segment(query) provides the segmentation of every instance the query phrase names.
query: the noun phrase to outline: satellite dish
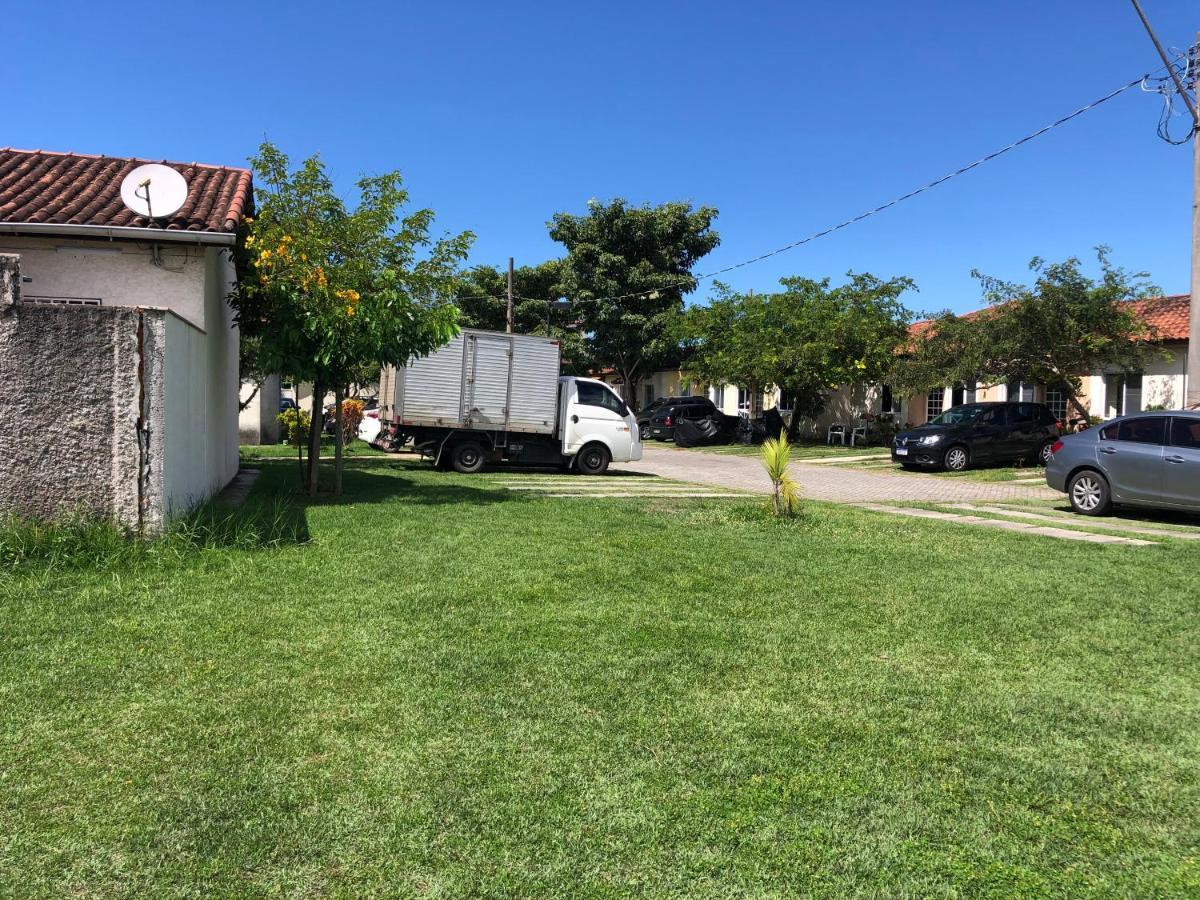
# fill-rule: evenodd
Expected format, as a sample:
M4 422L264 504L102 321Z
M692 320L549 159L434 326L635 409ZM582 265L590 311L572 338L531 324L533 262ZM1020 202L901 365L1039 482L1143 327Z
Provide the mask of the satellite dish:
M187 182L177 170L163 164L146 164L133 169L122 180L120 192L124 205L138 215L152 219L165 219L177 212L185 203L188 192Z

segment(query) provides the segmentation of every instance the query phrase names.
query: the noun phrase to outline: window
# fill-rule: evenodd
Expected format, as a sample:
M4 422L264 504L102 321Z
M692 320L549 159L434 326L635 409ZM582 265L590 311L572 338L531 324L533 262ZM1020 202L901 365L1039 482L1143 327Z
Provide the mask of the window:
M890 413L895 411L893 407L893 397L890 385L885 384L881 386L881 413Z
M1200 449L1200 418L1191 418L1177 417L1172 420L1171 433L1171 444L1176 447Z
M1066 421L1068 404L1066 392L1060 387L1047 387L1045 394L1045 401L1051 412L1057 421Z
M975 382L956 384L952 390L952 395L951 406L957 406L966 403L973 403L976 401L977 391Z
M795 408L795 393L781 390L779 396L777 407L780 412L789 412Z
M749 414L750 410L750 398L749 393L745 387L738 387L737 405L739 414Z
M1142 374L1129 374L1125 376L1124 395L1124 404L1125 414L1137 413L1142 411Z
M1040 407L1031 403L1019 403L1009 407L1009 413L1010 423L1015 425L1037 423L1040 418Z
M1118 429L1117 440L1122 441L1149 444L1164 444L1166 417L1146 417L1126 420L1118 423Z
M940 388L932 391L927 395L926 414L926 419L931 420L940 415L943 409L945 396L945 389Z
M627 410L623 401L616 396L612 391L600 384L592 382L580 381L577 384L578 400L579 404L603 407L623 416L627 414Z
M725 385L719 385L712 388L713 394L713 401L715 406L723 409L725 401Z
M1103 440L1117 440L1118 425L1114 424L1105 427L1100 430L1100 438Z
M1021 381L1016 382L1010 382L1007 386L1007 399L1010 401L1018 401L1033 402L1035 399L1035 385Z

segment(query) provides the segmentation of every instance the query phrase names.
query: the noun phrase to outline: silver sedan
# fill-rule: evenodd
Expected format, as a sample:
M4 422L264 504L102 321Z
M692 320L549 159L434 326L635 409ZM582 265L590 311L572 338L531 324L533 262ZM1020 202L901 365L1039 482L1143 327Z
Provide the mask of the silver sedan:
M1094 516L1105 515L1116 504L1200 512L1200 411L1165 411L1125 416L1056 441L1046 469L1046 481L1050 487L1067 494L1072 507L1077 513Z

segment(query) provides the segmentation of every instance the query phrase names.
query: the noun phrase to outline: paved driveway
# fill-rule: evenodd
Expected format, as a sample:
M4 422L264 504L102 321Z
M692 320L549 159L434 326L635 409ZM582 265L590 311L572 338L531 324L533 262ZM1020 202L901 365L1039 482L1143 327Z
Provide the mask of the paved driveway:
M804 496L816 499L853 503L894 501L919 502L1030 499L1054 499L1064 496L1043 485L1022 485L974 481L966 478L952 478L800 462L791 465L792 475L800 481ZM725 456L711 453L646 446L641 462L614 464L615 469L648 473L682 481L768 493L771 485L756 457Z

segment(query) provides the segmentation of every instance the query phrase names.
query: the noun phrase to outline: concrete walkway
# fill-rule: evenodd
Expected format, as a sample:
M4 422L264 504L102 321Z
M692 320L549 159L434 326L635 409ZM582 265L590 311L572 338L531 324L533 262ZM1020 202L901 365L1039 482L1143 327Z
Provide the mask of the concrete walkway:
M791 473L800 482L804 497L845 503L991 501L1019 499L1055 499L1064 496L1041 484L1015 484L1011 482L985 482L962 478L946 478L928 474L886 472L797 461L791 465ZM754 457L723 455L646 446L641 462L614 464L614 469L652 474L677 480L768 494L771 488L760 461Z

